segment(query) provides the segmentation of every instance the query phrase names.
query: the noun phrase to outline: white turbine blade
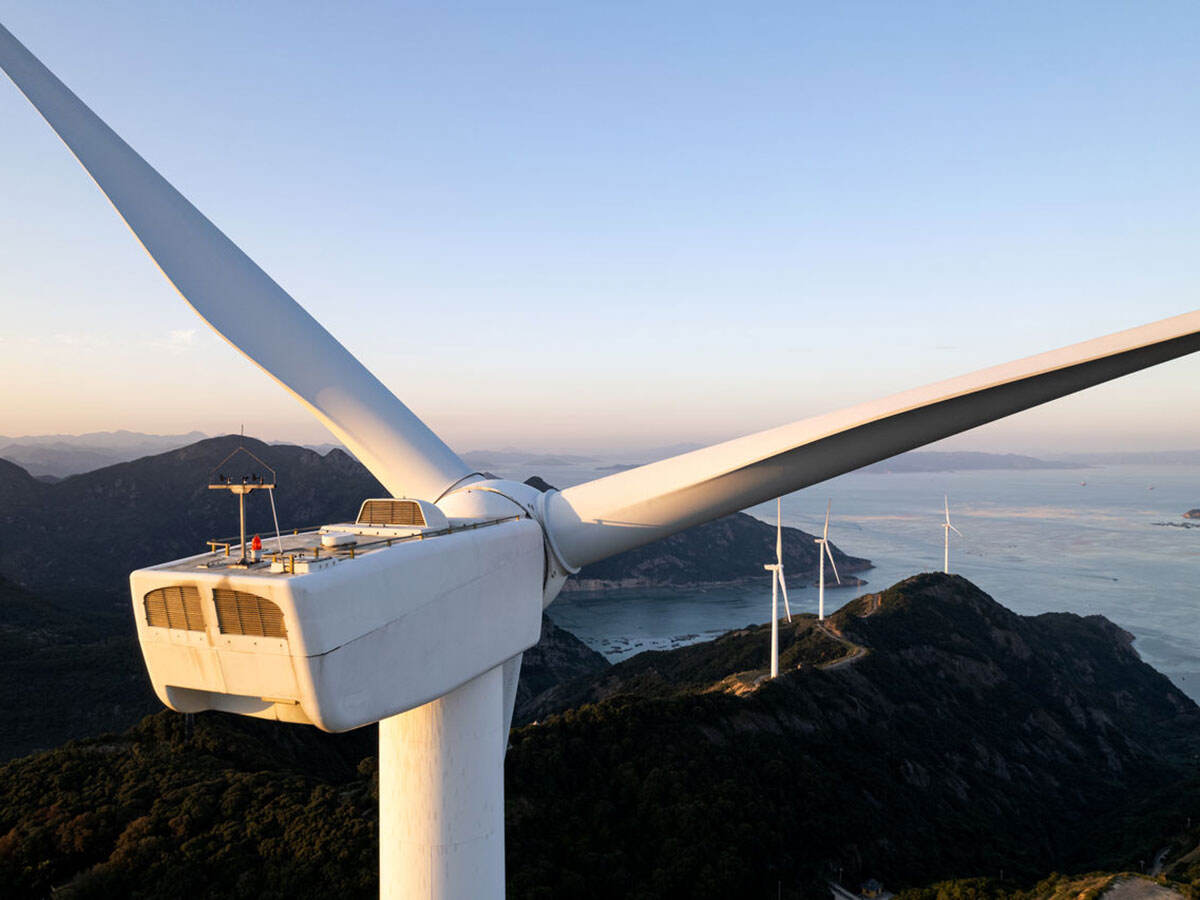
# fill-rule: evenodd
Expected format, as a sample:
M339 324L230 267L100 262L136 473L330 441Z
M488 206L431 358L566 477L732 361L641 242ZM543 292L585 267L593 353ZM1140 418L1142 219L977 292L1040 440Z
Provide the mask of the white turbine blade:
M944 495L945 519L947 525L951 524L950 523L950 519L948 507L948 495Z
M470 468L312 317L133 150L5 29L0 25L0 65L71 150L179 293L207 323L305 404L394 495L435 499L448 487L471 473Z
M831 498L827 504L827 510L824 524L823 539L827 541L828 537L829 522L831 507Z
M792 620L785 579L782 564L777 570L777 574L784 602L788 622L790 623Z
M822 545L824 551L828 556L829 561L832 567L837 583L840 584L840 577L837 571L836 564L829 548L829 544L825 541Z
M1130 373L1200 350L1200 310L727 442L575 486L547 499L547 524L565 562L578 567L649 542L666 535L819 482L854 469Z
M962 537L962 533L954 526L953 525L948 523L950 530L952 530L961 537Z

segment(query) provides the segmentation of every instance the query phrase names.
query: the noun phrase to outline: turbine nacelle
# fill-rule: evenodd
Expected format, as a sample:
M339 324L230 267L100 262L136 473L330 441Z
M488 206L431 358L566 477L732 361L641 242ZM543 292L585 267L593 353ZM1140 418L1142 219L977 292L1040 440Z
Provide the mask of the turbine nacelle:
M212 709L315 726L327 731L348 730L417 707L516 657L539 640L548 559L540 524L510 502L500 515L463 516L469 497L449 504L451 515L429 502L384 499L366 501L358 521L282 537L280 550L258 564L240 565L220 553L208 553L134 571L130 580L139 641L154 689L164 704L183 713ZM384 505L398 513L389 520Z

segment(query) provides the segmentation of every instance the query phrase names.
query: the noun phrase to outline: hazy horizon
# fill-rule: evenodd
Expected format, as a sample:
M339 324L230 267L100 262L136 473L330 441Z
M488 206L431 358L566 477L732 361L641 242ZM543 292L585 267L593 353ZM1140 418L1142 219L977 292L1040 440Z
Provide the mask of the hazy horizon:
M603 460L629 455L681 453L706 445L696 441L680 440L672 443L600 444L569 446L552 446L516 443L470 444L454 448L460 455L467 456L485 453L547 455L569 455ZM993 454L1016 454L1052 459L1083 454L1150 453L1200 453L1200 444L1131 449L1102 445L1096 445L1077 450L1046 446L1039 450L1021 449L993 444L966 445L960 436L917 448L914 452L979 452ZM78 439L91 436L102 438L128 435L134 438L162 439L167 438L188 439L192 441L236 435L236 431L204 432L198 429L176 434L165 432L143 432L130 429L110 429L101 431L70 432L62 431L42 434L0 435L0 447L27 442L45 442L65 438ZM313 447L345 447L331 435L325 434L324 439L312 440L277 434L247 432L246 437L270 444L288 444Z

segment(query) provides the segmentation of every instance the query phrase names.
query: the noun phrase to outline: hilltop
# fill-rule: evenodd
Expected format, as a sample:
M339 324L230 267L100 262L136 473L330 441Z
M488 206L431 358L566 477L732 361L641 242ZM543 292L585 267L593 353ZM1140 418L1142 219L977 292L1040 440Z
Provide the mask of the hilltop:
M858 600L830 618L827 632L807 616L785 631L784 674L766 682L767 627L742 629L711 643L652 653L575 677L537 721L513 730L506 765L509 897L698 897L763 896L819 896L824 879L841 867L848 884L872 875L894 888L1005 873L1009 887L1031 886L1052 872L1131 868L1193 814L1200 823L1200 797L1189 780L1191 755L1200 750L1200 709L1135 654L1127 634L1100 616L1016 616L961 577L924 574ZM0 771L0 879L18 896L36 896L59 884L65 896L371 896L374 890L375 766L372 728L341 736L213 714L197 715L191 737L182 717L162 712L120 736L88 740L10 763ZM995 885L977 896L1007 896Z
M663 896L735 893L766 895L776 882L810 884L841 867L852 880L873 875L894 886L1006 871L1010 879L1031 882L1053 870L1108 867L1148 852L1191 801L1200 817L1200 796L1174 791L1190 777L1190 755L1200 748L1200 710L1164 677L1139 660L1128 634L1100 616L1017 616L958 576L915 576L883 592L857 599L830 618L829 633L808 617L783 633L780 679L766 682L767 626L731 633L709 644L643 654L593 677L565 685L543 704L540 721L515 731L509 758L510 840L517 855L538 853L550 895L573 893L577 884L591 885L589 896L634 894L643 877ZM574 810L604 810L589 837L545 824L570 820Z

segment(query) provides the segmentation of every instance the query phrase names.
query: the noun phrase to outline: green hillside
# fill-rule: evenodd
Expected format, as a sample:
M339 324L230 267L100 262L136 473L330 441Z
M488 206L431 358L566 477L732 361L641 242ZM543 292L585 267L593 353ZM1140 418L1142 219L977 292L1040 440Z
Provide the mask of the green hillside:
M818 896L826 878L841 872L846 884L874 876L892 888L923 889L917 896L1023 896L1052 873L1128 870L1176 837L1185 844L1187 816L1200 825L1200 795L1192 778L1200 743L1200 710L1132 651L1128 635L1100 617L1015 615L957 576L921 575L851 604L821 630L809 616L785 631L785 673L765 682L767 629L744 629L707 644L635 657L625 663L570 677L532 722L514 730L506 763L509 897L679 897ZM0 770L0 880L14 896L161 896L372 896L375 890L374 736L370 728L343 736L211 714L197 716L190 736L184 718L164 711L119 736L91 739L11 762Z

